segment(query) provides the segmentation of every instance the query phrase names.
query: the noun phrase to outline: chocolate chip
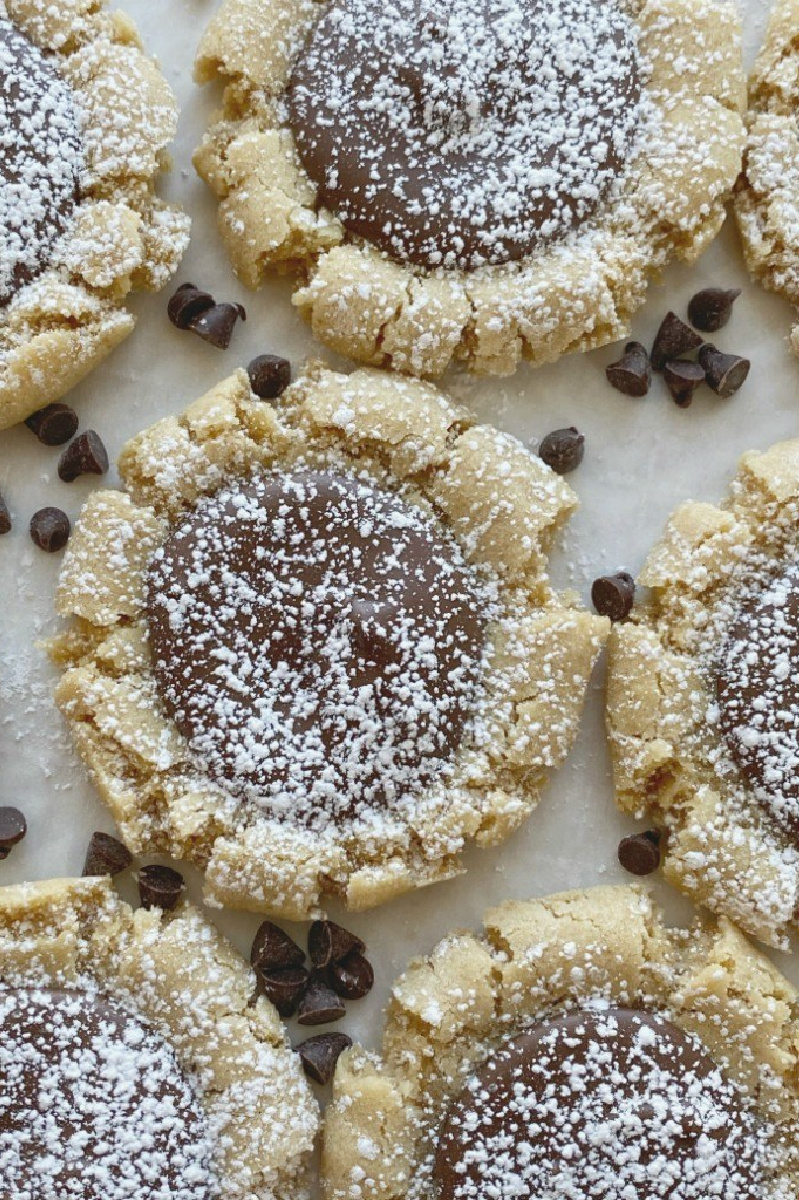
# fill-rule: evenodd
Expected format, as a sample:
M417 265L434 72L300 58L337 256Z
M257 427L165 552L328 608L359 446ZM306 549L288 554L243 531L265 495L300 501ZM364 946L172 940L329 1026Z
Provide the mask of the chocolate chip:
M296 1048L306 1075L320 1085L327 1085L333 1077L338 1060L342 1053L352 1046L352 1040L348 1035L338 1032L331 1032L314 1036L299 1044Z
M216 348L224 350L229 347L235 325L239 319L246 320L246 312L242 305L228 303L215 304L192 319L187 327L204 340Z
M254 358L247 367L251 388L255 395L262 399L273 399L279 397L291 383L291 365L288 359L273 355L266 354Z
M30 535L35 545L49 553L60 551L66 545L71 531L70 523L66 514L59 508L49 506L35 512L30 521Z
M27 832L27 823L24 814L14 806L0 806L0 858L5 859L13 847L23 839Z
M12 525L10 514L5 499L0 494L0 536L7 534L11 531Z
M257 931L251 947L250 960L253 966L258 967L266 971L294 967L302 967L305 961L305 953L283 929L269 921L264 921Z
M354 952L341 962L332 964L329 969L329 977L331 985L338 995L349 1000L357 1000L362 998L370 992L374 983L374 971L370 962L360 953Z
M633 608L635 585L632 576L623 571L616 574L600 577L593 582L591 592L592 602L598 614L609 617L612 622L620 621L627 617Z
M133 861L133 855L121 841L112 835L97 830L92 836L87 849L82 876L114 876L129 868Z
M341 962L352 952L364 953L366 948L362 940L340 925L332 921L320 920L312 923L308 937L308 952L314 967L324 969L332 963Z
M98 434L93 430L88 430L74 439L63 453L59 461L58 474L62 481L71 482L80 476L86 474L104 475L109 469L109 461L106 449Z
M316 1025L332 1023L341 1019L347 1012L342 1000L330 986L323 972L315 971L311 975L308 985L299 1003L297 1022L303 1025Z
M646 349L641 343L633 341L626 344L624 355L606 368L606 376L610 384L618 391L625 395L639 398L647 395L651 385L652 375L651 363Z
M657 870L660 864L660 835L658 831L648 831L642 833L629 836L621 840L618 847L618 860L621 866L628 872L637 876L646 876Z
M668 361L677 359L701 346L703 339L674 313L669 311L663 321L656 336L651 354L651 364L654 369L660 371Z
M688 308L688 319L694 327L704 332L716 332L727 325L731 317L734 303L741 293L741 289L732 289L708 288L700 291L691 298Z
M41 443L47 446L57 446L66 444L76 433L79 423L78 417L74 410L62 403L53 403L35 412L25 420L25 424L36 436Z
M542 440L539 447L539 457L554 471L560 475L569 473L578 467L584 458L584 448L585 439L574 426L553 431L545 436Z
M286 1018L293 1016L297 1009L298 1003L305 993L309 977L308 971L300 967L265 971L256 967L256 973L259 983L259 991L271 1001L281 1017Z
M738 391L747 378L751 367L750 361L739 356L721 352L713 344L704 344L699 353L699 361L705 371L708 386L720 397L728 398Z
M168 303L167 311L169 319L173 325L179 329L186 329L190 328L192 321L206 311L214 306L214 298L208 293L198 288L193 283L186 283L177 288Z
M138 881L141 906L146 909L157 907L166 912L174 909L185 889L185 882L183 876L171 867L152 864L141 868Z
M668 361L663 368L663 377L675 402L679 407L686 408L692 403L695 390L705 381L705 371L701 364L688 360L677 359Z

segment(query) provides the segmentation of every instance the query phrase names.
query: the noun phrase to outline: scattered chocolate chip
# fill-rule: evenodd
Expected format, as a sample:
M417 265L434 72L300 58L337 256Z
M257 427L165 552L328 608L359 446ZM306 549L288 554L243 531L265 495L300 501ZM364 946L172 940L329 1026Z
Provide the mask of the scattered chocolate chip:
M748 377L751 365L749 360L736 355L723 353L711 344L704 344L699 353L699 361L705 371L707 382L712 391L722 398L728 398L737 392Z
M133 861L133 855L121 841L112 835L97 830L91 838L87 849L82 876L114 876L129 868Z
M692 402L695 390L705 381L705 371L701 364L688 360L677 359L668 361L663 368L663 377L676 404L680 407L685 408L689 407Z
M606 368L606 376L610 384L618 391L625 395L639 398L647 395L651 385L652 375L651 363L646 349L641 343L633 341L626 344L624 355Z
M224 350L229 347L235 325L239 319L246 320L246 314L242 305L230 303L215 304L192 319L188 327L201 338L216 348Z
M193 321L204 312L213 307L215 302L213 297L208 293L198 288L193 283L186 283L177 288L168 303L167 311L169 319L174 326L184 330L190 328Z
M59 508L48 506L34 513L30 522L30 535L35 545L49 553L60 551L66 545L71 531L69 519L66 514Z
M141 905L146 909L157 907L166 912L174 909L185 889L185 882L183 876L171 867L155 864L141 867L138 880Z
M600 577L593 582L591 592L592 602L598 614L609 617L612 622L620 621L627 617L632 609L634 600L635 584L632 576L625 572L618 572L616 574Z
M88 430L74 439L61 455L58 468L58 475L63 482L71 482L85 474L103 475L108 471L109 461L106 449L98 434L93 430Z
M580 465L584 457L585 439L574 426L553 431L545 436L542 440L539 447L539 457L554 471L560 475L568 474Z
M27 823L24 814L14 806L0 806L0 859L6 859L14 846L24 838L27 832Z
M266 354L254 358L247 367L251 388L255 395L262 399L273 399L281 396L291 382L291 365L288 359L273 355Z
M660 835L658 831L649 831L629 836L621 840L618 847L618 860L623 869L636 876L646 876L657 870L660 864Z
M312 972L307 987L299 1003L297 1022L303 1025L316 1025L332 1023L341 1019L346 1013L346 1008L342 1000L330 986L322 972Z
M0 536L4 535L11 531L12 525L9 511L5 499L0 494Z
M308 936L308 952L314 967L324 969L332 963L342 962L352 952L363 954L366 948L361 939L333 921L319 920L311 925Z
M352 1040L348 1035L338 1032L331 1032L311 1037L297 1046L296 1051L300 1058L305 1073L318 1084L325 1085L332 1080L339 1057L344 1051L352 1046Z
M669 311L663 321L655 338L651 354L651 363L654 370L661 371L668 361L677 359L701 346L703 339L674 313Z
M62 403L52 403L35 412L25 420L25 424L36 436L41 443L47 446L57 446L66 444L76 433L79 423L78 417L74 410Z
M302 967L305 961L305 953L283 929L269 921L264 921L257 930L251 949L250 958L252 965L266 971L296 967Z
M741 293L741 289L706 288L700 291L691 298L688 308L688 319L694 327L704 332L716 332L727 325L731 317L734 303Z
M260 992L269 999L283 1019L293 1016L307 988L309 976L308 971L301 967L288 968L264 971L260 968L256 968Z
M345 999L356 1000L363 998L371 991L374 983L374 971L370 962L361 953L355 952L347 956L342 962L332 964L329 969L329 977L331 985L337 994Z

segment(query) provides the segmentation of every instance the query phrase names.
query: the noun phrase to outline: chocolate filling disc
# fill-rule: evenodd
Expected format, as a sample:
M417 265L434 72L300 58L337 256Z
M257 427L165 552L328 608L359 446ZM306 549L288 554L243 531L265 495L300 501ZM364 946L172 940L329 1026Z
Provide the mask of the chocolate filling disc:
M0 20L0 306L7 304L22 285L33 279L46 265L50 249L68 225L78 194L81 165L81 140L69 86L56 73L40 51L25 39L9 21Z
M148 580L149 637L156 680L166 708L212 776L236 794L317 829L331 818L356 816L400 802L432 781L460 744L482 666L485 601L455 542L438 530L431 519L396 496L361 480L330 474L268 475L205 500L173 530L151 564Z
M471 268L521 259L541 245L574 229L594 212L630 155L640 118L641 87L634 26L614 0L332 0L295 61L288 91L288 118L303 166L319 191L319 202L337 213L348 229L397 259L429 267Z
M756 1200L760 1195L762 1132L742 1106L740 1095L705 1053L699 1041L658 1016L626 1010L576 1013L537 1024L505 1045L482 1065L443 1119L433 1168L438 1200L676 1200Z
M169 1048L158 1034L107 998L81 990L15 989L0 988L0 1175L3 1200L212 1200L219 1194L213 1182L210 1147L200 1105Z
M745 602L730 629L720 655L716 679L719 723L733 758L764 808L791 837L799 841L799 562L766 585L762 591Z

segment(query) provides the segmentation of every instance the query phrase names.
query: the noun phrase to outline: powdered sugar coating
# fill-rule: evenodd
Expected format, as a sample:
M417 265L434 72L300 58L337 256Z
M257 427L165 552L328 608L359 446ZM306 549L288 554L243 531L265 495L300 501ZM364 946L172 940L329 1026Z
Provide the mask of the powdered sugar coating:
M483 668L483 628L491 612L489 588L470 572L458 545L425 514L357 476L296 472L262 477L218 492L175 526L166 544L156 551L148 573L148 628L156 678L167 709L214 780L273 816L297 821L319 832L331 821L351 821L371 810L401 807L436 779L459 744Z
M0 19L0 232L0 306L7 303L18 288L36 276L45 266L50 249L66 228L76 200L83 163L79 124L71 89L33 45L8 21Z
M577 227L538 245L523 258L464 269L398 261L381 245L350 232L323 200L305 167L286 115L285 97L296 57L329 7L314 0L223 0L200 43L195 72L201 83L217 78L227 82L222 111L195 154L195 166L219 199L219 229L237 274L247 286L257 287L272 269L297 269L299 280L293 301L310 323L317 339L350 359L430 378L440 376L456 361L481 374L511 374L523 358L539 364L624 338L649 282L674 256L692 262L712 240L725 218L725 202L739 173L744 134L741 110L745 99L738 10L733 0L628 0L594 6L604 16L615 11L631 30L643 89L634 144L596 209ZM566 3L544 6L553 17L568 15ZM561 31L550 40L559 51L566 44ZM576 0L573 16L588 11Z
M795 839L799 833L799 696L795 681L799 657L799 564L793 563L781 574L742 596L739 612L729 630L718 660L716 687L718 703L717 718L732 755L753 788L755 795L789 836Z
M698 900L738 921L746 930L775 944L783 940L799 909L799 851L795 839L793 787L796 715L791 686L795 655L786 637L792 628L792 580L799 551L796 534L799 511L798 444L786 442L743 458L728 499L718 506L688 502L673 513L662 539L652 550L638 581L652 590L647 603L634 609L632 623L613 632L608 693L608 718L618 804L630 812L647 812L669 831L664 858L666 876ZM766 646L762 635L774 633L777 640Z
M156 181L168 162L164 153L177 125L177 103L162 73L141 47L135 27L123 13L107 11L102 0L65 0L57 5L45 0L15 0L15 4L0 4L1 28L29 46L30 61L44 62L51 91L55 87L56 107L37 131L25 148L8 144L9 120L14 111L3 104L1 111L7 150L25 151L25 186L4 188L0 241L0 429L10 426L63 395L132 330L135 319L123 302L132 289L157 290L171 277L188 242L189 220L180 210L163 203L156 193ZM16 91L16 68L5 78L9 97ZM26 66L24 87L29 94L35 83ZM79 146L74 141L73 119L79 129Z
M744 1109L738 1089L709 1058L698 1037L687 1035L658 1014L600 1008L556 1017L513 1036L479 1066L449 1110L436 1135L434 1174L440 1200L483 1200L487 1195L509 1200L584 1200L595 1196L605 1200L704 1200L715 1196L730 1200L752 1200L761 1193L761 1160L766 1128L758 1129L751 1112Z
M63 1103L89 1104L88 1083L103 1101L111 1074L119 1081L113 1099L124 1110L137 1079L142 1092L139 1117L130 1112L115 1130L120 1159L129 1149L128 1134L139 1133L123 1182L92 1175L90 1159L79 1151L106 1119L104 1103L99 1103L88 1133L64 1140L58 1151L62 1159L75 1151L82 1168L80 1191L62 1190L52 1200L95 1200L96 1195L118 1200L246 1200L309 1199L308 1176L319 1111L275 1008L255 993L256 979L250 967L207 919L185 901L168 915L155 908L133 910L116 896L109 878L59 879L0 889L0 1012L7 1013L6 1000L21 992L80 994L77 1021L91 1025L95 1017L102 1031L94 1064L74 1049L70 1032L65 1032ZM157 1156L159 1168L166 1166L164 1146L150 1137L158 1125L164 1132L176 1182L146 1170L149 1153ZM97 1140L94 1157L108 1160L113 1148ZM31 1195L15 1195L8 1200L42 1200L37 1178ZM189 1133L188 1148L182 1145L177 1118L183 1116ZM169 1077L167 1105L157 1097ZM5 1053L7 1018L0 1053ZM71 1016L63 1029L75 1028ZM128 1036L132 1046L118 1046Z
M119 463L129 494L108 491L92 494L70 540L58 593L58 608L71 622L52 648L64 671L56 696L78 745L129 846L165 848L205 869L206 896L216 903L267 910L302 919L319 914L326 895L340 895L352 908L365 908L460 871L466 843L493 844L505 838L533 810L548 772L562 763L574 739L586 685L610 623L555 593L545 575L549 541L576 501L567 484L513 437L477 424L441 392L418 381L368 370L344 376L318 366L306 370L274 407L253 400L246 372L237 372L179 415L165 418L130 442ZM153 555L203 498L251 486L261 479L308 472L348 477L367 493L387 495L413 513L409 531L432 527L445 546L455 545L471 594L489 599L483 654L479 643L468 659L480 667L462 736L447 763L389 806L361 806L356 820L317 819L314 825L279 819L262 804L243 803L225 779L214 778L172 719L159 693L148 642L145 575ZM367 642L381 624L364 611Z
M639 119L640 90L633 24L615 2L599 5L590 0L428 0L420 7L416 0L341 0L327 8L295 62L287 97L288 119L302 163L319 190L319 198L346 226L398 259L426 266L468 269L518 259L581 224L595 210L630 153Z
M486 914L482 933L452 932L426 956L414 959L392 989L379 1054L355 1046L338 1060L332 1103L326 1111L322 1164L323 1200L507 1200L620 1200L685 1199L790 1200L795 1194L795 1129L799 1110L793 1018L796 991L762 952L757 951L729 922L705 918L689 930L670 929L649 895L636 887L591 888L527 901L508 901ZM441 1168L450 1149L464 1168L450 1176ZM512 1048L522 1045L521 1068ZM519 1113L507 1113L507 1097ZM547 1096L538 1112L535 1096ZM546 1141L555 1151L547 1161Z
M102 1195L105 1200L212 1200L218 1193L213 1164L214 1153L194 1086L185 1078L170 1047L134 1014L90 989L7 988L0 984L0 1166L6 1200L80 1200L88 1195Z

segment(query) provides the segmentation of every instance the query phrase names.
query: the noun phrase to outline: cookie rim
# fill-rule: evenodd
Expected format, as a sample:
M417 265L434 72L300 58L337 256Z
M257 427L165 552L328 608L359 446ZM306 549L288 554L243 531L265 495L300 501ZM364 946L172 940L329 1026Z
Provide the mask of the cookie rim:
M105 0L68 0L47 9L35 0L0 0L0 19L7 20L48 58L71 90L80 114L87 183L65 232L54 246L41 273L21 287L0 312L0 429L12 426L75 387L134 328L135 318L124 305L131 290L159 291L175 273L189 240L190 218L178 207L162 201L156 193L156 182L168 165L166 150L177 129L177 101L158 64L145 52L134 24L122 11L107 12ZM140 162L132 169L133 152L115 163L113 155L103 156L104 131L112 128L118 137L122 120L122 136L134 143ZM127 85L134 84L140 103L123 106L113 105L115 73ZM102 236L103 253L87 254L86 236Z
M53 879L0 887L0 979L11 986L70 987L96 983L113 998L118 997L164 1038L193 1084L212 1133L218 1125L216 1168L223 1195L241 1197L297 1187L291 1194L307 1200L313 1150L320 1123L318 1106L276 1011L264 995L249 1003L257 988L254 971L198 909L184 899L173 912L132 908L116 894L108 877ZM274 1115L254 1109L241 1085L255 1079L271 1088L277 1075L292 1098L284 1113L291 1136L270 1136ZM136 977L136 963L166 968L151 986ZM252 1141L259 1144L258 1168L242 1162L241 1150ZM166 979L166 969L175 953L186 958L178 980ZM188 1006L195 1020L188 1029L184 1015ZM205 971L214 973L214 987L207 985ZM269 1155L262 1153L272 1137ZM198 1036L197 1026L208 1023Z
M65 554L55 607L71 624L50 650L64 670L55 694L75 741L131 849L164 850L204 868L207 901L299 919L320 915L325 898L339 894L353 911L371 907L413 888L461 874L461 853L468 842L489 846L505 839L535 807L545 779L571 749L591 671L609 631L609 622L551 590L544 571L549 540L577 500L568 485L514 438L474 422L446 396L427 384L364 369L346 376L312 364L274 407L253 398L246 372L238 371L188 408L182 416L165 418L129 442L119 461L127 492L96 492L88 499ZM493 733L478 746L462 744L451 775L414 800L411 817L381 814L380 845L372 831L337 830L326 840L252 812L244 821L240 805L198 780L186 745L157 701L143 635L143 566L165 534L167 518L247 470L303 464L354 467L379 484L406 490L450 532L469 561L494 570L510 616L491 627L484 704ZM126 707L136 715L138 737L117 719Z
M648 591L634 607L629 621L616 626L609 639L606 717L617 805L625 814L646 815L666 832L660 858L665 878L696 902L735 921L747 933L776 947L785 946L788 933L799 924L799 850L761 807L736 768L722 778L715 770L701 741L726 755L722 735L705 720L713 686L700 662L697 628L741 583L735 571L745 572L751 553L772 553L776 566L791 549L791 515L799 498L799 439L744 454L725 498L717 504L689 501L674 509L662 535L651 549L637 581ZM750 801L744 813L733 812L731 778Z
M326 1112L322 1149L322 1200L401 1200L409 1194L410 1183L432 1131L424 1110L441 1113L488 1051L516 1030L555 1012L593 1002L653 1006L680 1027L698 1036L712 1058L755 1099L755 1108L777 1126L785 1125L790 1135L799 1116L799 1088L791 1081L798 1057L795 1041L796 988L727 919L698 921L690 931L669 928L648 891L632 884L579 889L528 901L510 900L485 913L482 933L455 932L442 939L429 955L415 958L395 983L385 1019L381 1050L372 1054L356 1044L340 1057L333 1083L333 1099ZM791 1153L786 1149L779 1172L768 1176L775 1195L784 1195L778 1184L796 1185Z
M604 207L602 221L587 221L576 237L515 264L472 272L433 272L402 266L347 235L334 215L315 208L315 190L300 166L290 131L278 121L273 98L285 86L290 65L285 47L293 30L310 26L321 0L224 0L202 37L194 66L199 83L222 80L226 85L222 108L194 156L195 167L219 199L219 228L236 272L246 286L257 287L267 269L301 268L310 278L295 291L293 302L310 322L316 339L354 360L430 378L439 377L456 358L479 374L511 374L523 357L535 365L558 360L564 353L595 348L626 337L631 316L643 301L646 285L673 254L691 263L714 238L725 218L725 205L739 171L744 135L745 84L740 49L740 20L733 2L691 4L689 0L628 0L653 60L653 79L646 92L660 115L661 129L679 128L679 136L667 145L646 147L611 208ZM272 49L255 54L242 32L255 23L271 37ZM703 178L695 213L684 197L697 192L696 178ZM675 207L671 224L664 216L668 203ZM723 136L708 140L708 129L723 130Z

